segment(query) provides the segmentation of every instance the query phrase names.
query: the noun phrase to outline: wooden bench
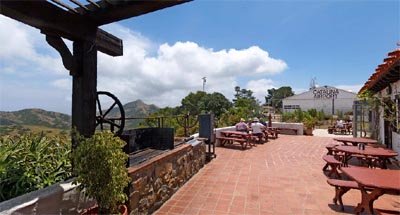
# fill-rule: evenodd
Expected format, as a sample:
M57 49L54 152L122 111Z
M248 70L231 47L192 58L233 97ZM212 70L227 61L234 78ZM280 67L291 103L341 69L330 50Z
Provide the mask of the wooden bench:
M239 142L244 150L247 146L247 140L242 138L228 137L216 137L216 139L220 140L221 147L222 146L224 146L226 144L233 144L233 142Z
M294 128L278 128L279 131L283 131L281 130L286 131L293 131L296 136L297 134L298 129Z
M382 209L375 209L377 215L399 215L400 213L399 211L395 211Z
M274 139L278 138L279 133L280 133L278 129L276 128L269 127L263 132L265 132L267 136L267 132L269 136L270 135L272 136L270 137L276 138Z
M330 185L335 187L335 196L333 199L334 204L337 205L337 201L339 201L341 211L344 211L343 201L342 200L342 196L351 189L359 189L358 186L357 182L353 181L349 181L337 179L328 179L327 182Z
M323 171L326 171L329 166L331 169L329 173L328 172L328 176L332 176L330 175L335 174L339 179L340 177L340 175L338 171L337 170L342 163L342 162L338 160L332 155L325 155L322 157L325 162L326 160L326 164L323 168Z

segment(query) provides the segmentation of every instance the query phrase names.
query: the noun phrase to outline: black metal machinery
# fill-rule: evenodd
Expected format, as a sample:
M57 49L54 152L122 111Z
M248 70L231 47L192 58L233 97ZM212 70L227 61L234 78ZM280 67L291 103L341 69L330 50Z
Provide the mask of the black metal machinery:
M106 130L108 129L116 135L118 136L122 134L125 124L125 112L121 103L118 98L114 95L108 92L102 91L97 91L96 106L97 111L96 118L96 128L100 128L102 130ZM104 105L108 106L108 108L104 109Z
M205 138L205 142L207 145L206 158L209 162L211 159L216 157L215 150L215 141L214 122L214 118L213 114L200 114L199 116L198 114L199 128L199 137L201 138Z

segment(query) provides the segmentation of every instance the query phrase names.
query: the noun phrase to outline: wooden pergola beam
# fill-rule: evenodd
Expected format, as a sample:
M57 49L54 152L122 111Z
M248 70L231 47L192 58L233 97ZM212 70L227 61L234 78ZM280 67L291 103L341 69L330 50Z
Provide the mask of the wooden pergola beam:
M75 8L78 12L82 13L90 19L92 23L94 23L99 26L107 24L129 18L138 16L152 12L184 3L191 0L156 0L158 1L150 0L138 0L132 1L110 0L103 0L96 3L101 7L99 8L92 4L86 5L90 12L86 11L81 8Z
M88 137L94 133L95 129L96 116L97 76L97 50L113 56L121 56L123 52L122 40L98 28L98 26L137 16L183 3L189 0L103 0L96 2L88 0L89 4L84 5L74 0L70 1L79 7L73 8L61 0L50 0L56 4L43 0L0 0L0 13L15 20L22 22L36 28L40 29L41 33L45 34L47 42L59 52L62 57L63 63L73 77L72 102L72 126L78 130L80 134ZM61 38L65 38L73 41L73 54L67 47Z
M122 45L122 40L106 32L87 20L78 15L67 12L52 4L43 0L29 1L6 1L0 0L0 13L6 16L24 23L41 30L41 32L47 35L55 35L74 41L79 41L83 40L87 41L91 41L97 45L98 50L112 56L122 56L123 52ZM93 42L92 32L96 32L95 40Z

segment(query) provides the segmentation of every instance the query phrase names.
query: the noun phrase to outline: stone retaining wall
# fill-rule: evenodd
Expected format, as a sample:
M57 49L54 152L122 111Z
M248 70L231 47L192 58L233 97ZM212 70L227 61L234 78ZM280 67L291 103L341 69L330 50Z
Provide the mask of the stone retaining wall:
M149 214L153 212L157 209L167 200L187 181L203 167L205 163L205 146L204 142L194 140L189 143L184 144L179 147L154 158L134 167L128 168L129 175L132 179L128 206L130 210L130 214ZM79 214L85 209L89 208L95 204L94 200L85 198L76 188L77 185L71 185L72 179L65 182L59 183L46 188L29 193L6 201L0 202L0 215L9 214Z
M166 201L186 182L204 166L206 155L206 148L204 142L200 142L196 144L185 144L175 149L154 158L142 164L128 169L129 176L133 179L129 188L129 201L128 206L129 214L150 214L159 208Z

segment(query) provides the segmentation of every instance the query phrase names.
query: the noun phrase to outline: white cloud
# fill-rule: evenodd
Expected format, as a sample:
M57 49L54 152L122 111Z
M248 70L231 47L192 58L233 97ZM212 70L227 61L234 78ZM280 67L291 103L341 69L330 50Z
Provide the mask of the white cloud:
M58 79L51 82L51 85L57 88L70 91L72 90L72 80L67 78L63 78L65 79Z
M63 67L61 59L56 51L49 46L45 40L45 35L41 34L39 30L11 19L4 16L0 16L0 29L4 29L0 33L0 41L2 41L0 49L0 61L4 65L0 65L0 74L9 71L18 71L17 74L21 77L30 77L38 74L55 75L69 74Z
M238 76L263 76L276 74L282 72L287 66L284 61L270 57L269 53L256 46L240 50L233 49L216 51L210 48L203 47L194 42L177 42L173 44L162 44L158 46L139 34L132 32L117 24L113 24L106 27L110 32L123 32L122 36L116 33L124 42L124 56L115 58L99 53L98 66L98 89L112 92L125 103L139 98L148 103L153 103L160 106L174 106L179 104L181 99L189 93L202 89L202 77L207 77L206 88L207 92L219 91L229 98L233 96ZM261 79L256 83L272 85L272 81ZM257 95L262 94L257 89Z
M240 50L234 49L214 50L189 41L170 44L156 44L145 37L129 29L117 24L112 24L104 27L104 29L122 39L124 44L124 55L119 57L112 57L98 52L98 82L97 89L113 93L124 103L139 99L162 107L179 105L182 98L192 92L202 90L203 84L202 77L208 77L205 88L207 92L220 92L229 98L233 97L234 87L238 85L239 77L247 76L252 79L245 87L252 90L262 102L267 89L273 87L273 81L264 77L279 73L286 69L287 65L284 61L270 57L268 52L256 46ZM9 29L8 33L0 32L0 39L8 45L0 47L0 74L9 76L15 79L28 76L30 82L41 82L44 76L46 81L40 94L41 88L35 88L36 94L31 95L30 102L36 97L42 102L48 93L53 102L63 104L70 100L71 90L71 79L68 75L68 71L64 69L59 54L45 42L45 36L39 33L39 30L27 26L4 17L0 17L0 29ZM64 110L55 110L56 111L66 112L70 111L70 105L64 106ZM31 107L31 103L26 103L22 106ZM13 95L22 96L17 91ZM6 99L12 97L13 91ZM58 101L55 93L59 93ZM16 36L10 37L10 32ZM17 102L18 98L12 101Z
M268 89L277 88L279 87L276 87L271 79L260 79L258 80L252 80L247 83L246 88L247 89L251 89L249 90L253 91L253 95L262 103L266 102L265 101L265 97L268 93L267 94Z

